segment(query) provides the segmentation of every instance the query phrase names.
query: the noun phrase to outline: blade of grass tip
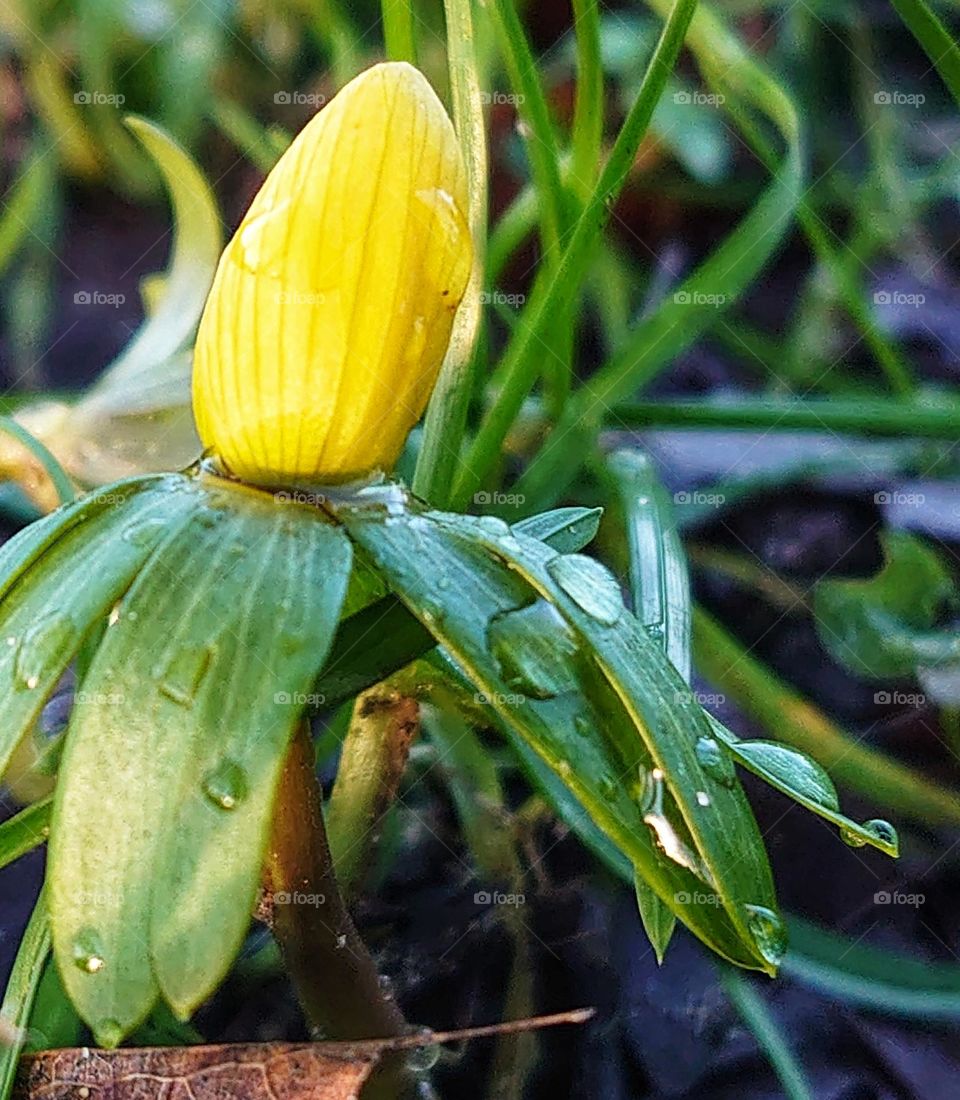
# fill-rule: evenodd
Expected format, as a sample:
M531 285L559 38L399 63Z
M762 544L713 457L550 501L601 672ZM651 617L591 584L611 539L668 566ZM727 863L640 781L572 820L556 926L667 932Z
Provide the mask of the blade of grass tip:
M3 209L0 215L0 276L4 272L43 209L45 197L49 190L56 164L51 148L37 150L26 160L16 180L3 196Z
M7 1100L11 1096L20 1054L25 1044L27 1027L32 1007L44 971L44 963L50 952L51 940L45 893L41 891L21 942L7 986L0 1013L0 1100Z
M0 415L0 431L10 436L23 446L41 467L53 486L61 504L70 503L75 497L74 487L69 477L52 452L39 440L14 419Z
M216 97L209 109L208 115L224 136L238 148L257 169L265 174L270 171L288 144L290 139L266 128L240 105L224 97Z
M0 824L0 868L4 867L44 843L48 838L50 818L52 809L52 795L27 807L11 818Z
M469 208L467 215L473 241L473 260L469 282L455 319L447 352L426 415L422 444L413 481L414 493L438 507L446 507L458 465L472 387L472 362L481 327L487 214L487 146L480 88L480 73L470 0L445 0L449 68L454 120L467 174Z
M955 100L960 104L960 48L944 24L923 0L890 0L893 6L937 70Z
M597 0L573 0L573 7L577 60L577 80L572 133L570 179L573 187L582 202L586 202L595 183L599 171L604 118L604 83L600 41L600 21Z
M595 244L608 219L610 210L620 193L681 48L698 0L675 0L646 71L640 91L620 131L598 181L561 254L561 258L551 278L527 306L521 326L504 359L504 384L488 411L467 454L454 494L454 505L461 509L482 484L497 460L500 445L525 400L538 373L544 338L557 317L568 314L585 278Z
M416 65L416 49L412 3L408 0L382 0L381 5L384 39L387 57L394 61L406 61L413 65Z
M717 964L717 972L724 991L744 1023L752 1033L760 1049L773 1067L787 1100L814 1100L814 1095L810 1088L803 1070L763 997L757 990L755 984L730 965Z
M780 741L793 745L817 761L835 780L894 811L931 823L960 824L960 798L912 769L852 739L815 706L787 686L773 672L756 659L702 608L695 607L693 617L694 647L697 665L704 677L726 693L748 716L752 717Z

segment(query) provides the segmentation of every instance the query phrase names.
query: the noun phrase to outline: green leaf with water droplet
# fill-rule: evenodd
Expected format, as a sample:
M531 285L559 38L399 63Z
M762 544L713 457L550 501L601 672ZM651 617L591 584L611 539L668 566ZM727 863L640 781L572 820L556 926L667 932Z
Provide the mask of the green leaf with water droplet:
M76 709L68 733L57 794L51 844L50 876L55 948L69 996L102 1041L141 1023L161 989L177 1012L186 1015L213 990L229 966L246 931L259 880L278 770L335 626L350 567L348 539L313 509L290 506L279 510L271 496L205 478L196 483L199 501L186 523L138 575L93 658L81 688L92 702ZM71 962L79 938L96 933L102 967L83 971Z
M662 962L676 926L676 917L673 912L650 887L642 876L638 872L634 877L634 884L638 907L643 926L657 959L658 963Z
M828 774L817 762L798 750L780 743L763 740L740 740L720 722L711 716L711 725L726 754L742 766L814 813L837 826L843 839L852 846L871 846L895 858L899 855L899 844L896 829L886 821L876 819L860 824L841 814L835 787Z
M162 477L129 482L71 505L34 525L13 541L34 550L20 557L15 547L7 555L12 564L0 587L0 775L6 769L18 744L37 718L43 706L92 627L104 619L165 533L165 524L176 525L192 504L190 485L184 478ZM132 524L144 524L162 517L163 525L151 528L149 537L134 544L118 536L121 529Z
M722 828L730 830L743 892L724 906L691 867L667 858L658 846L659 837L645 819L636 788L639 768L648 774L656 764L635 720L596 663L601 650L571 626L570 606L579 606L549 574L543 562L558 555L548 547L513 531L501 534L474 518L429 514L396 515L386 524L360 510L340 505L337 515L382 571L405 604L434 635L531 759L538 762L585 812L600 836L613 843L641 871L653 890L712 948L741 965L770 969L747 930L745 903L776 905L761 876L745 878L753 857L737 827L744 800L738 789L713 796L714 810L697 805L690 815L697 823L725 811L732 799L738 799ZM665 698L663 739L679 737L678 715L709 735L698 708L666 704L675 694L690 695L675 672L664 673L669 663L619 602L615 626L590 618L590 632L616 633L627 618L642 638L637 682L653 681ZM658 824L677 838L677 850L700 851L698 842L671 789L664 791ZM574 562L569 586L579 593L587 575L599 577L600 565ZM691 779L689 797L715 784L699 770L690 743L696 786ZM603 619L613 619L613 579L605 573ZM514 672L537 679L538 691L521 691ZM541 655L551 653L554 664L547 677ZM434 581L441 575L449 577L449 585L440 590ZM562 618L540 607L561 606Z

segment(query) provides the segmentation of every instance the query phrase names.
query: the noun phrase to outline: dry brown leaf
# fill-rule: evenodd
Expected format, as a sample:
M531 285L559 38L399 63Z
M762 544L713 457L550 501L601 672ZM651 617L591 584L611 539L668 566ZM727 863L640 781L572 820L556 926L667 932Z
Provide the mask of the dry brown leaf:
M123 1049L111 1051L77 1048L44 1052L23 1058L15 1100L355 1100L377 1059L375 1054L332 1054L328 1046L270 1043L162 1048Z

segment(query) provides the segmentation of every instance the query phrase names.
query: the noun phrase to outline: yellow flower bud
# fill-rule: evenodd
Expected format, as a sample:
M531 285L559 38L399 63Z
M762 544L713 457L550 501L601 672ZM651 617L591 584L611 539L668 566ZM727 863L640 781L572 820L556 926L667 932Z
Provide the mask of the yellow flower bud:
M412 426L419 420L434 385L470 271L472 247L464 212L467 202L465 173L452 123L425 77L407 63L386 63L371 68L350 82L306 125L266 179L239 228L223 253L199 328L194 362L193 403L200 438L230 473L253 484L274 485L347 481L393 465Z

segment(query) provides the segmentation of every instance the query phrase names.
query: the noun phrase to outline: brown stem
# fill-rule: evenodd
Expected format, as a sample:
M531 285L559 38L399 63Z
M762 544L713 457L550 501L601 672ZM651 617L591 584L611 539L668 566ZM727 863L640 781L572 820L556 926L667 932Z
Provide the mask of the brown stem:
M272 895L272 927L302 1006L311 1025L329 1037L344 1040L398 1036L408 1031L403 1014L382 987L377 969L357 931L342 898L334 873L321 808L321 794L315 771L313 748L306 727L302 725L290 747L281 778L266 875Z

